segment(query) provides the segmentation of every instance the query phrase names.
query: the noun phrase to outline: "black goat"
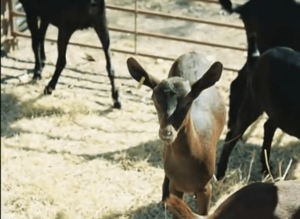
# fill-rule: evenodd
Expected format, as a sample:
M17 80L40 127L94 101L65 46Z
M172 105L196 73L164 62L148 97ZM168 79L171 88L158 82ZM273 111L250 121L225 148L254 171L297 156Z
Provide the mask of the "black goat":
M300 3L295 0L250 0L241 5L232 3L231 0L219 0L220 3L225 10L230 13L238 13L243 21L245 27L246 35L253 33L257 34L257 45L258 49L261 54L270 48L281 46L288 47L300 52ZM232 128L236 121L239 109L245 96L245 92L247 73L246 63L243 68L239 72L237 78L233 80L230 86L230 100L228 128Z
M72 35L77 30L84 29L90 27L94 28L102 44L107 63L106 67L112 88L112 96L115 108L121 108L121 104L119 101L119 97L118 90L115 85L114 78L114 69L111 61L110 48L110 42L105 10L105 0L24 0L20 0L26 13L28 27L31 33L32 43L32 47L35 57L34 80L41 79L41 74L45 63L46 57L44 47L44 41L46 32L49 24L56 26L59 29L57 42L58 46L58 57L54 74L51 80L44 90L44 94L51 94L55 88L59 77L66 64L66 52L67 46ZM38 17L41 19L40 25L38 28Z
M255 46L255 36L249 35L248 56L247 64L249 68L249 73L246 78L247 82L246 93L238 114L237 120L233 127L227 134L224 146L221 155L217 171L217 180L224 177L229 157L232 150L238 141L237 136L242 136L248 127L264 112L268 115L268 119L264 125L264 135L263 146L261 154L261 159L263 166L263 171L266 171L266 162L263 150L267 150L267 159L269 160L272 141L276 129L279 128L291 135L300 138L300 94L299 90L300 84L300 53L286 47L275 47L268 50L260 56L256 55L258 52Z

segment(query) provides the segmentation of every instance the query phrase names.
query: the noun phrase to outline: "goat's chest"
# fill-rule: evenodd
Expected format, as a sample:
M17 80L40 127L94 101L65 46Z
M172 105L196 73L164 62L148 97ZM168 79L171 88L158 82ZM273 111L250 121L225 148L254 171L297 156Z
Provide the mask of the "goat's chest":
M206 185L210 179L209 175L209 168L207 168L207 163L199 160L195 158L191 155L185 155L187 154L181 156L170 152L169 150L166 154L164 150L164 168L166 176L174 183L177 189L183 192L194 192L200 188Z

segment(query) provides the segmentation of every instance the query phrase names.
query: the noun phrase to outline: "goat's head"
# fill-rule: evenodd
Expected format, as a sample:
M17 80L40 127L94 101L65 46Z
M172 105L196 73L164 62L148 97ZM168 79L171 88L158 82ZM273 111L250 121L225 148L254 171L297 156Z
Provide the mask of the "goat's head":
M100 12L98 11L102 11L104 9L105 5L104 3L106 2L103 0L90 0L89 7L88 6L89 14L92 15L96 15Z
M160 126L159 131L159 136L162 141L167 144L171 144L175 140L180 129L193 102L200 94L204 90L214 85L218 81L221 76L223 65L219 62L214 63L206 73L196 82L192 86L188 80L178 77L173 77L165 79L161 81L145 71L141 65L133 58L128 58L127 63L128 69L131 75L136 81L140 81L144 77L144 84L153 90L152 99L157 112Z

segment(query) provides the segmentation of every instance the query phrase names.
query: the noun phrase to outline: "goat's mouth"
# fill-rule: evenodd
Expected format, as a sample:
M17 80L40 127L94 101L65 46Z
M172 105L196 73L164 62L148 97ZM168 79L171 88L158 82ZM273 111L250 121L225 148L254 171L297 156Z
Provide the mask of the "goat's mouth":
M171 144L175 139L175 135L174 135L175 130L161 129L159 131L159 137L163 142L167 144Z
M171 144L174 140L174 137L172 136L159 136L162 141L167 144Z
M90 15L94 15L98 14L99 8L97 5L90 5L89 9L89 13Z

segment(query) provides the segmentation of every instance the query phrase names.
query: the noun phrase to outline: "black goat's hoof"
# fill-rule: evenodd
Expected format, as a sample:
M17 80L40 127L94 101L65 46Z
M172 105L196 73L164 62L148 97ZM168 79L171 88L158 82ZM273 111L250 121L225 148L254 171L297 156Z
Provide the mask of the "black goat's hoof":
M113 107L117 109L121 109L121 103L118 101L115 102Z
M39 81L43 78L39 75L34 75L31 81L30 82L31 84L35 84L39 82L37 81Z
M37 81L42 79L42 76L39 74L34 74L33 79L32 77L32 81Z
M220 181L224 179L225 174L217 174L216 177L217 181Z
M45 95L51 95L53 90L55 90L49 86L49 85L45 87L44 92Z

